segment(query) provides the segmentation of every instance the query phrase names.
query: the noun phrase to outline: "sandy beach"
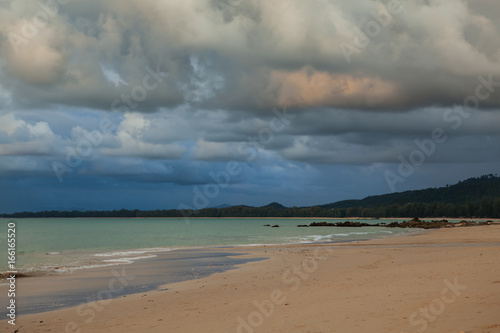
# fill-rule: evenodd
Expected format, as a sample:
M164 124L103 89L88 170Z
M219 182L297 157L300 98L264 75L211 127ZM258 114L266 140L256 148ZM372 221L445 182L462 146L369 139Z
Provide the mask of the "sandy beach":
M108 290L100 290L101 300L89 304L34 314L21 315L16 318L16 326L9 325L6 320L0 321L0 331L5 332L222 332L398 332L500 332L500 225L487 226L433 230L416 236L398 237L359 242L318 245L243 247L223 250L235 253L246 253L241 258L269 258L243 264L234 269L203 278L160 286L155 290L107 299L107 295L127 284L127 271L130 267L115 269L124 275L109 275ZM26 293L39 291L39 278L32 278L23 283ZM83 272L80 279L90 281L93 276Z

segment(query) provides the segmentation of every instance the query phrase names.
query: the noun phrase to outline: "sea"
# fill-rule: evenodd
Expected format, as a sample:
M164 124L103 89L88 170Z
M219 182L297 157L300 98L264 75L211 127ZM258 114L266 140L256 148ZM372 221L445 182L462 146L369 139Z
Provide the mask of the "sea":
M4 273L10 270L8 266L8 239L14 236L8 237L9 227L15 224L15 269L21 274L29 276L51 273L60 273L82 269L129 264L141 260L154 258L162 253L179 250L242 246L329 243L372 239L415 234L423 230L379 227L318 227L300 228L296 226L322 221L333 222L343 222L347 219L247 218L192 218L188 220L181 218L39 218L35 219L0 219L0 256L0 272ZM398 219L390 220L352 220L371 224L403 221ZM268 224L276 227L263 226Z

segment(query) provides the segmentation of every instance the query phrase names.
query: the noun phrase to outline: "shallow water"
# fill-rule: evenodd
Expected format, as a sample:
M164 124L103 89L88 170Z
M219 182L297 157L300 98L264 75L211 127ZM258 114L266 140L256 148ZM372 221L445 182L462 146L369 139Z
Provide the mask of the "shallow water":
M100 301L100 304L107 305L112 299L135 293L145 293L152 290L158 290L160 286L171 283L200 278L231 269L236 265L265 258L238 258L242 254L206 248L199 250L180 250L160 254L156 257L136 262L132 265L121 265L113 267L103 267L66 273L41 277L16 279L16 295L17 315L49 311L67 307L80 305L77 309L82 316L92 312L90 307L83 304L94 301ZM2 306L0 310L0 317L6 318L6 307ZM0 292L5 295L8 289L5 285L0 287ZM162 290L166 291L163 286Z
M111 266L153 258L159 254L177 249L200 248L218 246L247 246L269 244L289 244L334 242L388 237L403 234L410 234L420 231L412 229L369 227L354 228L350 227L321 227L297 228L298 224L308 224L314 221L342 222L346 219L213 219L203 218L191 219L188 224L184 219L168 219L164 218L152 219L101 219L97 218L85 219L61 219L0 219L0 244L5 244L0 254L0 271L5 272L7 268L7 224L13 221L16 225L16 267L18 271L31 275L42 274L46 272L63 272L83 268ZM388 220L353 220L372 224L390 221ZM264 227L265 223L272 225L279 224L279 228Z

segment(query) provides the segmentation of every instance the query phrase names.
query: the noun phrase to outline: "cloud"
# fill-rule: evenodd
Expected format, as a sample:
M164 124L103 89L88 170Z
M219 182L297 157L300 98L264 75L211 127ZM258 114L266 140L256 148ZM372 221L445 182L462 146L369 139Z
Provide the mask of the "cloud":
M213 142L208 142L204 140L199 140L193 150L193 158L199 160L217 161L215 160L224 161L229 161L237 156L236 151L237 153L239 145L225 143ZM238 160L242 160L241 156Z
M395 86L390 82L384 82L378 78L360 77L354 77L351 75L332 75L326 72L319 72L309 68L304 68L295 72L271 72L271 81L269 90L276 90L267 104L280 106L313 107L324 105L335 105L341 107L353 107L362 108L367 106L378 107L384 107L388 99L396 100L398 92Z
M0 181L16 194L25 180L42 187L52 183L64 187L93 185L87 194L104 184L122 189L137 186L146 189L177 191L190 201L191 187L214 182L209 173L224 170L229 160L239 161L245 171L232 179L225 198L258 201L280 194L292 203L323 198L336 186L346 193L385 192L384 171L392 168L417 148L416 141L430 139L434 128L441 128L448 137L417 171L419 175L403 184L409 188L444 180L437 171L442 170L449 178L471 176L499 165L500 85L500 4L487 0L401 1L402 10L388 14L388 1L294 0L177 0L146 2L137 0L73 1L47 7L36 1L0 1ZM60 185L52 167L54 161L69 168ZM277 112L294 115L277 121L285 125L277 129L273 121ZM466 101L477 99L477 108L463 108ZM110 131L102 131L102 120L112 125ZM353 185L359 177L368 189ZM294 192L316 194L300 199ZM53 199L65 196L54 190Z
M398 164L398 156L406 156L418 147L416 141L429 140L435 128L441 128L448 138L446 142L436 146L436 153L429 157L425 163L477 163L498 161L500 157L496 148L500 140L498 129L500 114L494 111L475 111L454 130L455 122L445 121L445 114L462 109L435 108L419 109L404 113L322 109L311 112L298 112L292 121L279 132L273 132L263 140L258 137L262 130L271 128L272 118L267 114L251 117L242 112L236 119L234 113L229 111L214 111L181 107L173 110L168 109L154 113L127 113L118 117L108 118L106 111L94 111L83 116L79 113L70 114L64 111L44 111L44 120L38 120L41 114L36 112L18 113L8 112L0 115L0 154L34 161L25 165L31 175L45 177L54 160L67 165L67 157L81 150L81 164L71 172L81 174L92 174L109 176L150 174L149 178L160 181L181 182L211 181L207 176L212 165L233 160L252 165L273 165L287 161L291 163L305 163L312 166L320 164L335 165L356 165L370 167L377 164ZM102 132L98 124L105 118L113 123L114 130L108 133ZM0 172L12 171L12 161L0 167ZM182 169L193 169L192 181Z
M192 103L199 103L214 97L217 91L222 89L224 86L224 80L223 76L216 73L210 73L207 65L203 64L197 56L190 56L189 61L192 68L192 72L189 76L189 84L180 84L180 88L183 92L185 100Z
M143 140L144 133L149 130L151 122L145 119L141 114L135 113L131 113L125 115L123 120L119 126L116 135L116 140L118 141L119 147L107 148L101 150L103 155L112 156L131 156L156 159L177 159L182 157L186 150L186 148L176 143L150 143Z
M101 65L101 69L106 79L116 87L118 87L121 85L119 84L127 85L127 83L121 78L119 74L114 71L110 69L107 69L102 66Z
M356 41L369 23L376 24L377 15L385 15L387 8L382 2L365 0L350 4L340 0L309 2L295 0L263 1L224 1L220 0L143 2L130 0L126 6L119 0L105 2L89 1L84 6L73 2L58 6L58 14L51 16L27 39L26 30L36 22L36 13L43 10L37 2L29 1L24 5L5 2L0 27L0 54L4 61L0 83L11 93L14 103L32 107L43 105L60 104L109 110L114 96L130 93L130 87L141 84L148 66L155 69L158 64L168 74L161 86L150 95L139 111L157 110L162 107L174 107L183 103L198 104L202 102L208 108L241 109L258 112L279 105L301 108L328 107L407 110L434 105L449 106L459 103L474 90L479 76L491 74L500 78L500 43L497 38L500 28L495 16L490 14L499 6L485 1L402 1L402 11L392 15L365 47L356 46ZM347 62L341 47L342 43L357 47L351 63ZM497 90L482 106L499 107L500 94ZM13 43L12 34L23 37L22 42Z
M0 155L12 156L35 155L48 155L54 152L52 143L59 138L52 132L52 130L47 122L37 122L34 124L29 124L22 120L18 119L11 113L8 114L0 115Z

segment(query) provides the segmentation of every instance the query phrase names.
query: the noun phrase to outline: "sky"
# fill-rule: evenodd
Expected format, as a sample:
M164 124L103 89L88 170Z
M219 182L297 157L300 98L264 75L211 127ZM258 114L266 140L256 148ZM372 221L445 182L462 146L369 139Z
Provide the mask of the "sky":
M74 0L14 1L0 0L0 214L18 211L206 208L224 204L261 206L275 201L287 206L306 206L387 193L441 186L483 174L498 173L500 162L500 2L493 0L309 0L132 0L82 1Z

